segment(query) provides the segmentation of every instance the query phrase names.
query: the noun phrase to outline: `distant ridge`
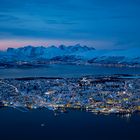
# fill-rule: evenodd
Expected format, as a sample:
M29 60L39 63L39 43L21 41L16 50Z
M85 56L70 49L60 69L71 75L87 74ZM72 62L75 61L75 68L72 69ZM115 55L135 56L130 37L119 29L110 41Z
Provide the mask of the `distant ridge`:
M14 63L26 61L27 63L30 62L30 63L33 62L35 63L39 61L40 62L44 62L46 61L50 63L64 63L83 64L87 64L114 65L128 65L135 66L140 64L140 48L135 48L124 50L96 50L95 48L86 46L82 46L79 44L77 44L73 46L67 46L63 45L57 46L48 46L50 47L40 46L36 47L32 46L28 46L17 48L9 48L5 51L1 51L0 54L0 63L10 62Z

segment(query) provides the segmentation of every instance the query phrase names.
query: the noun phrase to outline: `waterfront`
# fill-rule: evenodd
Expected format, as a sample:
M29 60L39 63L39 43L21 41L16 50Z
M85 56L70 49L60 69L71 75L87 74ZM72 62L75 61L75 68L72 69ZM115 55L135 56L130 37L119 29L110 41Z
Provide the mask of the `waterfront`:
M139 92L140 90L139 85L140 81L139 76L137 77L132 75L127 77L126 75L113 75L109 76L93 76L74 78L47 78L43 77L39 78L24 78L4 79L0 79L0 106L3 107L7 106L10 107L17 108L21 107L27 109L35 109L44 107L53 111L58 110L62 111L66 110L70 108L75 109L80 109L96 113L111 114L130 114L135 112L140 111L140 96Z
M26 77L78 77L88 75L103 75L120 74L140 74L140 68L136 68L118 67L109 67L97 66L93 66L75 65L50 65L47 67L32 68L20 69L14 68L4 69L0 69L0 78L9 78Z
M99 140L103 139L112 140L122 140L126 139L129 140L138 139L139 135L140 125L140 116L135 114L132 115L130 119L120 117L115 115L95 115L91 113L79 111L71 111L65 114L61 114L57 116L55 116L53 112L45 109L42 109L32 110L28 112L24 113L14 109L8 108L4 108L0 110L0 117L1 115L0 123L1 127L0 132L1 136L1 140L7 140L11 139L16 140L26 140L24 139L31 140L40 140L38 139L45 140L47 139L52 140L56 139L65 140L65 139L72 140L70 139L77 140L77 139L84 140Z

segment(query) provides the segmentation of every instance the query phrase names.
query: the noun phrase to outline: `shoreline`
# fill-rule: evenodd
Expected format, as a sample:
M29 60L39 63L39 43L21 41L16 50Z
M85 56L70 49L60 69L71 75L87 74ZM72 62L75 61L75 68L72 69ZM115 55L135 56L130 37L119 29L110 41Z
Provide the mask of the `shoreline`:
M66 78L56 77L58 78L50 77L40 77L12 78L0 79L0 107L7 107L20 108L18 107L29 109L46 108L53 111L62 111L69 109L81 109L89 112L105 114L132 114L140 111L140 103L139 86L140 78L133 75L113 75L109 76L86 76L78 78Z

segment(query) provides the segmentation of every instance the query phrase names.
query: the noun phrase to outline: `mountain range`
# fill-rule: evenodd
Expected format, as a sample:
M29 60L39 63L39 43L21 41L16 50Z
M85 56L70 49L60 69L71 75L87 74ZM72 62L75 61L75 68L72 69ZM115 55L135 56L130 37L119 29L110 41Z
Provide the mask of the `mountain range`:
M83 64L92 64L111 65L122 65L139 66L140 64L140 48L135 48L120 50L96 50L95 48L86 46L82 46L79 44L72 46L59 45L61 46L54 46L46 47L42 46L36 47L32 46L28 46L17 48L8 48L8 49L4 51L0 51L0 64L11 63L18 64L23 62L36 64L37 63L64 63Z

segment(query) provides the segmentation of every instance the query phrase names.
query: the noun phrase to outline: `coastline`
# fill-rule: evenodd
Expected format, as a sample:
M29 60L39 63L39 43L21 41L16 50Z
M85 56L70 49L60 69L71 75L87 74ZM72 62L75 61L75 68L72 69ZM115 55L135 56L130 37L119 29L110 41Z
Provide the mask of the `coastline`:
M36 77L16 78L0 79L0 89L1 102L0 100L1 107L25 108L29 109L46 108L53 111L57 111L64 112L70 109L78 110L82 110L95 113L96 114L132 114L140 111L140 107L139 102L140 98L139 91L139 85L140 79L138 75L114 75L108 76L86 76L78 78L67 78L55 77L57 78L51 77Z

